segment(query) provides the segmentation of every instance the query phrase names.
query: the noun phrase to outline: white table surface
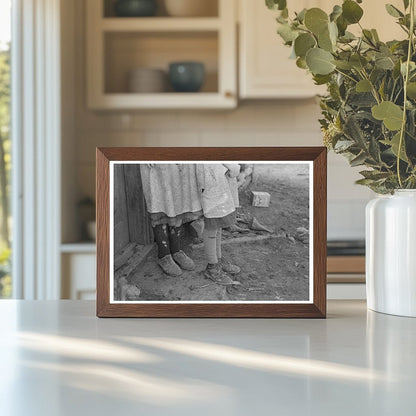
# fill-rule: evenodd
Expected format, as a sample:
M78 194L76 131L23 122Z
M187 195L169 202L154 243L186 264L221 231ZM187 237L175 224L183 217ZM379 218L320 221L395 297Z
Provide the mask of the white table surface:
M96 319L94 302L58 301L54 302L0 301L0 416L129 415L284 415L394 415L403 416L416 414L416 319L395 317L367 311L362 301L329 301L327 320L167 319Z

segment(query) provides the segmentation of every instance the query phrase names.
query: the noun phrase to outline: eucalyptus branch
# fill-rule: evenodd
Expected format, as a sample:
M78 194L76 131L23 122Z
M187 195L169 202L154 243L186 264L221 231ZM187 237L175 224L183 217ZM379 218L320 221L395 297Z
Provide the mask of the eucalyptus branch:
M404 77L404 85L403 89L404 93L403 112L402 124L400 132L400 136L398 149L397 160L397 169L398 181L401 188L403 188L403 186L400 169L400 159L403 146L404 139L406 127L407 117L406 113L407 109L407 85L409 80L409 76L410 66L412 56L414 33L415 26L414 15L414 6L415 0L410 0L409 4L410 8L410 24L409 35L408 50L406 64L406 69Z
M326 84L328 96L321 97L321 111L324 118L320 119L325 142L331 143L335 152L348 155L355 158L355 164L367 166L370 170L365 173L365 185L381 193L390 193L395 189L416 187L416 146L413 141L416 137L410 118L416 116L416 71L412 68L414 55L416 51L416 25L415 16L416 0L404 0L404 15L395 7L387 7L388 13L396 19L401 28L406 34L405 40L379 41L377 36L360 22L364 12L360 5L361 1L357 0L341 6L337 5L337 10L330 14L317 7L304 10L302 21L297 18L292 20L285 9L279 23L284 26L279 33L286 43L293 46L293 42L288 42L292 34L298 35L295 52L297 56L304 59L305 67L316 79L320 83ZM334 40L331 25L340 23L347 26L353 25L362 31L356 37L340 31ZM266 0L270 8L274 8L275 4L286 5L285 0ZM377 172L383 170L390 172L388 178L381 179ZM358 149L361 149L362 157L356 158ZM330 40L335 48L327 47ZM344 143L343 139L352 143Z

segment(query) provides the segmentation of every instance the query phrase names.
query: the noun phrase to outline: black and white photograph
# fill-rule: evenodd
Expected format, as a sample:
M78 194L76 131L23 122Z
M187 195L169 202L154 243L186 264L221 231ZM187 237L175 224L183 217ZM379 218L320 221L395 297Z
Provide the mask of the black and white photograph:
M281 162L172 162L114 162L110 165L110 303L172 302L309 303L313 302L312 205L312 162L285 161Z

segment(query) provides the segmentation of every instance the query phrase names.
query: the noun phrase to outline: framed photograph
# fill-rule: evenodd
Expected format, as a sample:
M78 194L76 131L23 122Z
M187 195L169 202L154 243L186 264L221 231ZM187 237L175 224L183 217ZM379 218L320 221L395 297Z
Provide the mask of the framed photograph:
M97 148L97 317L167 317L324 318L326 314L326 153L325 147L172 148Z

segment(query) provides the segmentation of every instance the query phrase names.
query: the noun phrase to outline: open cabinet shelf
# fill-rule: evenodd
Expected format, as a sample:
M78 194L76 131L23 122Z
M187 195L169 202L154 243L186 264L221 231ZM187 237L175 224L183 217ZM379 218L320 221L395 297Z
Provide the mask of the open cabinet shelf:
M220 30L221 26L221 22L220 18L210 17L180 18L168 17L142 18L105 18L101 20L101 29L106 32L115 31L157 32L176 31L192 31L194 32L212 30Z
M218 17L169 17L165 16L133 18L114 17L104 13L104 0L88 0L87 5L87 100L89 108L98 110L143 109L227 109L236 107L237 103L236 33L235 2L227 0L218 0ZM167 80L169 63L185 61L201 62L205 69L205 79L200 91L189 93L176 92ZM166 78L166 85L159 92L137 93L129 87L129 73L143 69L163 71Z

